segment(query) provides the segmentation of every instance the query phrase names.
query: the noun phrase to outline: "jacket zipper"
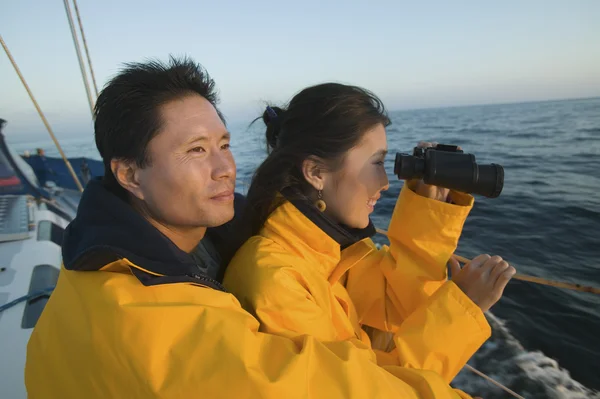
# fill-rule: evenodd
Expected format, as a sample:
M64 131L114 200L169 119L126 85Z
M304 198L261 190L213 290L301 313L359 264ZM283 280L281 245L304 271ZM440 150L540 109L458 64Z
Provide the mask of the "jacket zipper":
M223 285L217 281L209 277L196 274L191 274L190 277L201 281L209 284L210 285L214 286L223 291L226 292L226 291Z

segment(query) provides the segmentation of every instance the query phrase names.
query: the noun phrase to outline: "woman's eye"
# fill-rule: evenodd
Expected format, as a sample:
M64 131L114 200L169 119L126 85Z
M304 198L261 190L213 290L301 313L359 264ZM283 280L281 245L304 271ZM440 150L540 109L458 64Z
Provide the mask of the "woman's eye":
M382 166L384 165L384 161L382 160L383 161L379 161L374 164Z

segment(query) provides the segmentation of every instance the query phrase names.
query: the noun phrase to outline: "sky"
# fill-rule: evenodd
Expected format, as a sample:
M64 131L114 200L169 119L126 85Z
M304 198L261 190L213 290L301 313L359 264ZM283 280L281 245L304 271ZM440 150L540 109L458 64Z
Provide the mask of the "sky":
M332 80L362 86L378 94L390 110L591 97L600 96L600 0L410 1L328 1L322 0L280 1L96 0L78 0L79 7L98 85L103 86L123 63L154 58L165 60L170 55L188 55L204 65L216 82L221 94L221 108L230 121L248 121L261 113L265 102L284 103L305 86ZM91 116L63 2L59 0L0 0L0 32L57 135L72 135L92 131ZM0 54L0 117L9 120L11 134L36 135L45 130L31 102L5 54Z

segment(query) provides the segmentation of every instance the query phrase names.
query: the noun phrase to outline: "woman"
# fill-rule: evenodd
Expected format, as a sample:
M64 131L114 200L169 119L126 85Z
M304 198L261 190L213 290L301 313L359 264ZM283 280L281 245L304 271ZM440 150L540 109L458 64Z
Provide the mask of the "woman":
M471 196L413 181L405 184L398 199L389 228L390 246L378 250L370 238L376 232L369 218L388 183L384 162L387 148L385 127L390 123L380 99L358 87L330 83L310 87L297 94L286 109L268 107L263 115L270 154L257 170L248 191L244 225L249 226L248 239L236 254L227 269L224 284L260 322L263 331L286 336L311 335L323 341L360 339L366 346L372 343L364 328L393 333L393 349L376 351L379 365L397 365L437 372L449 383L490 335L490 328L483 314L498 300L515 270L499 257L480 256L461 270L457 262L451 261L453 280L448 280L446 268L457 245L465 220L474 203Z

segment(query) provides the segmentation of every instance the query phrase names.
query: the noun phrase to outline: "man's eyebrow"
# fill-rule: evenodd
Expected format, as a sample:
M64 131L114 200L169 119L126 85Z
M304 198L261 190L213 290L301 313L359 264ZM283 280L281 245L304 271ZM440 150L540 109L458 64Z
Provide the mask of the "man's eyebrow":
M203 135L198 135L200 136L195 136L193 137L184 144L187 145L194 143L208 141L208 137Z
M185 145L189 145L198 142L204 142L209 141L209 140L208 136L204 135L200 135L192 138L185 143ZM225 132L222 136L220 140L230 140L231 136L230 132Z

